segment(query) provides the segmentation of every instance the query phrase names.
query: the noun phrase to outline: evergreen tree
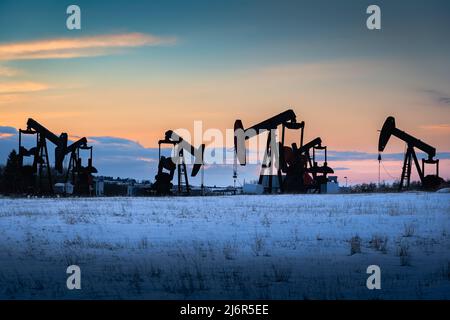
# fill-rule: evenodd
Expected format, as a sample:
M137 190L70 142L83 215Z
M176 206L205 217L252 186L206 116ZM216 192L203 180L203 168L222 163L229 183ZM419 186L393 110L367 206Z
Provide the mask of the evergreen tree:
M0 166L0 194L3 194L4 193L3 178L3 173L4 169L3 166Z
M3 171L2 177L2 181L3 191L8 194L21 192L22 179L19 161L19 157L16 151L12 150L8 157L7 163Z

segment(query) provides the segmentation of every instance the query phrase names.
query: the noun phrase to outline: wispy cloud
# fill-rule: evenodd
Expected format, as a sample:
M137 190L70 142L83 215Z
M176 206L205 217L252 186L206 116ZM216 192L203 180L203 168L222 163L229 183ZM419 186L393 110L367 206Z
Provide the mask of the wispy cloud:
M17 129L13 127L9 126L0 126L0 133L5 134L13 134L17 133Z
M16 135L17 131L14 127L6 126L0 126L0 139L4 139L9 138L15 135Z
M12 77L17 75L21 72L19 70L12 68L0 65L0 77Z
M119 49L146 46L168 45L176 43L176 38L172 37L160 37L148 34L138 33L126 33L124 34L100 35L86 37L72 38L61 38L40 40L24 42L6 43L0 44L0 60L44 59L63 59L104 55L116 52Z
M0 83L0 94L9 94L26 93L46 90L50 87L49 86L45 84L36 82L8 82L4 83Z
M373 160L377 160L378 156L378 153L359 152L353 151L332 151L332 150L328 152L328 161L358 161ZM402 161L404 157L404 153L384 153L380 155L384 161ZM444 159L450 159L450 152L438 152L437 158ZM426 158L426 154L421 152L417 152L417 156L420 158Z
M445 93L438 90L430 89L426 89L428 90L422 90L426 93L436 102L442 105L450 107L450 95Z
M446 132L450 132L450 124L434 124L432 125L424 125L419 127L422 129L423 129L431 131L439 132L443 133Z
M350 168L344 167L334 167L334 169L333 167L334 171L343 171L350 170Z

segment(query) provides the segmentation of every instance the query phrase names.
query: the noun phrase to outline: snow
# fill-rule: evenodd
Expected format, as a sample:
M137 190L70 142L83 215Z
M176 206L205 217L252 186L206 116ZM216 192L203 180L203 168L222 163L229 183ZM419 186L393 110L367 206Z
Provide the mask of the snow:
M267 195L208 197L100 198L18 199L0 198L0 299L112 299L117 298L132 299L450 299L450 193L404 193L399 194L317 195ZM73 264L79 265L82 271L82 290L66 289L66 267ZM374 264L381 267L381 290L368 290L366 268ZM361 239L361 253L350 255L351 239L357 236Z

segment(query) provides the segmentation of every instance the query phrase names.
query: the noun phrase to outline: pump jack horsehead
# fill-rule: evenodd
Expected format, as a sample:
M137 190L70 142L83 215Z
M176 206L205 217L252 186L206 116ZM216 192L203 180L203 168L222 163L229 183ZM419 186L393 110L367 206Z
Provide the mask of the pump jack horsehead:
M268 132L267 141L260 175L258 183L263 185L265 177L269 178L265 188L268 193L271 193L273 188L272 173L274 165L277 172L278 186L279 192L320 192L322 184L327 183L328 180L327 175L335 172L327 164L327 147L322 145L322 140L318 137L305 144L303 143L304 135L305 121L297 122L296 115L293 110L290 109L252 126L245 130L241 120L236 120L234 126L235 157L242 166L246 165L246 150L245 141L264 132ZM300 130L299 147L295 142L290 147L285 145L285 133L286 129L295 130ZM322 166L319 166L316 160L316 150L324 150L325 161ZM277 143L277 129L281 124L281 140ZM269 170L268 176L264 173Z
M412 162L413 160L423 189L437 189L444 181L439 175L439 159L433 159L436 155L436 149L428 144L397 128L396 127L395 118L391 116L386 119L380 133L378 147L379 154L378 159L381 164L381 154L384 150L391 136L394 136L406 143L407 147L404 157L403 165L398 190L400 191L405 187L407 190L410 186ZM428 155L427 159L422 159L422 168L419 164L415 150L415 147ZM425 175L425 164L436 165L436 174Z

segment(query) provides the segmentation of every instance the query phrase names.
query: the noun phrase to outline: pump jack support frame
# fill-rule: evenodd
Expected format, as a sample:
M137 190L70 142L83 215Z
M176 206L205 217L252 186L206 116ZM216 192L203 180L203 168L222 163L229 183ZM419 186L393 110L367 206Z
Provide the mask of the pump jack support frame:
M36 173L33 189L34 193L44 193L43 183L42 179L44 174L43 172L44 166L46 169L47 176L48 182L48 192L52 194L54 190L53 189L52 176L51 169L48 152L48 149L46 141L46 137L37 131L30 129L22 130L24 129L19 129L19 164L22 169L23 165L23 156L33 155L33 165L32 163L33 172ZM32 149L30 154L25 154L26 149L22 145L22 134L31 135L36 135L36 147Z

